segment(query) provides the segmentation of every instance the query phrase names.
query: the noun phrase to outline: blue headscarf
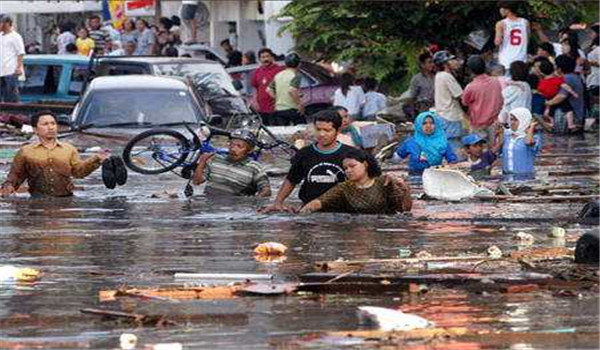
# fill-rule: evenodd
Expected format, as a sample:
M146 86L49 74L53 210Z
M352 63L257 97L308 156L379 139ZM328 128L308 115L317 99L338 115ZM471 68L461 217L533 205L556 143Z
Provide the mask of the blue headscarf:
M429 164L433 166L442 164L443 155L447 149L448 143L444 130L442 120L433 112L427 111L419 114L415 120L414 129L414 138L417 144L420 146L421 150L425 155ZM424 134L423 125L426 118L432 118L435 126L434 131L431 135Z

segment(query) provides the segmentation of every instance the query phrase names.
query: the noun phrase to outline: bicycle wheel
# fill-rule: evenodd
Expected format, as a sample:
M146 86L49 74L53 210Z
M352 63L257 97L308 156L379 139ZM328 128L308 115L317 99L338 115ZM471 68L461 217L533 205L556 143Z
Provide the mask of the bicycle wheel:
M189 141L180 133L174 130L168 129L154 129L143 132L132 139L125 147L123 151L123 158L126 165L132 170L139 173L151 175L163 173L172 170L183 163L191 151Z

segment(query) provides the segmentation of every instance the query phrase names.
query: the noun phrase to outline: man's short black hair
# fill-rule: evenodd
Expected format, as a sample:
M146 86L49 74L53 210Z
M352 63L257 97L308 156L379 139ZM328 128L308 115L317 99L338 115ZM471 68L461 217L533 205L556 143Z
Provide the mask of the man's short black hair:
M101 20L100 16L98 15L92 15L88 17L88 20L91 20L96 19Z
M562 54L557 57L556 57L555 61L556 67L560 69L563 74L566 74L573 73L576 67L576 63L575 59L570 56L563 54Z
M39 120L42 116L48 115L52 117L56 122L58 122L58 118L54 113L49 110L43 110L31 116L30 121L30 125L33 127L37 127Z
M337 130L339 130L341 126L342 122L341 116L339 114L336 110L327 109L316 113L314 116L314 124L316 125L317 122L325 122L332 123L333 127Z
M498 4L498 8L502 8L507 9L516 14L516 12L518 5L517 6L517 1L499 1Z
M260 57L263 53L267 53L271 55L274 59L275 57L275 55L273 51L269 48L261 48L258 52L258 57Z
M68 43L65 48L67 53L77 53L78 51L77 46L73 43Z
M12 26L13 22L12 17L8 16L10 15L5 15L0 16L0 23L6 23Z
M371 77L368 77L364 79L364 86L367 92L368 91L372 91L376 90L378 84L377 80Z
M426 64L424 63L428 60L426 59L432 59L432 57L431 53L427 52L423 52L425 53L421 53L418 57L418 60L421 65Z
M542 73L547 76L552 74L554 72L554 68L553 64L549 61L541 61L539 64L539 69L541 72Z
M549 53L551 57L552 56L555 56L555 52L554 47L551 43L547 42L544 42L539 45L539 48Z
M486 69L485 61L479 56L477 55L473 55L468 58L467 63L468 68L476 75L480 75L485 73Z
M512 81L526 81L527 79L529 69L528 64L522 61L514 61L509 65L509 70L511 77Z
M220 42L220 46L222 46L226 44L229 46L231 46L230 40L229 39L225 39Z

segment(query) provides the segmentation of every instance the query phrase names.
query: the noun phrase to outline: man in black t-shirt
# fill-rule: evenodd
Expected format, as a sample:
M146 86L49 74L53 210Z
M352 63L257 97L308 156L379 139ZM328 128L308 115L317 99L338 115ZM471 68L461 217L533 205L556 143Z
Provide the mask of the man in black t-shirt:
M299 197L304 204L320 196L338 183L347 180L342 166L342 162L347 152L352 148L337 141L337 137L341 126L341 118L336 110L327 110L317 113L314 120L316 137L316 143L303 148L291 160L292 164L287 176L282 185L273 204L262 209L262 213L281 211L293 212L294 208L286 206L284 202L297 185L301 183Z

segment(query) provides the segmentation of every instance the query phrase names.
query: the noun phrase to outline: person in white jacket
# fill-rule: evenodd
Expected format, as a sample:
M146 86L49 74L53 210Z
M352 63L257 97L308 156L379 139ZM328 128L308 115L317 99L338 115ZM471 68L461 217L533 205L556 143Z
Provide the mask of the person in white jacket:
M527 64L522 61L515 61L510 64L510 73L511 79L507 81L505 86L502 91L502 94L504 101L502 110L498 117L500 123L504 124L509 122L509 111L522 107L531 111L532 105L532 93L531 88L527 82L528 68Z
M348 72L341 75L340 83L340 87L335 91L333 105L336 106L341 106L347 109L349 116L356 120L360 120L362 108L365 103L365 95L361 86L354 85L354 76Z

